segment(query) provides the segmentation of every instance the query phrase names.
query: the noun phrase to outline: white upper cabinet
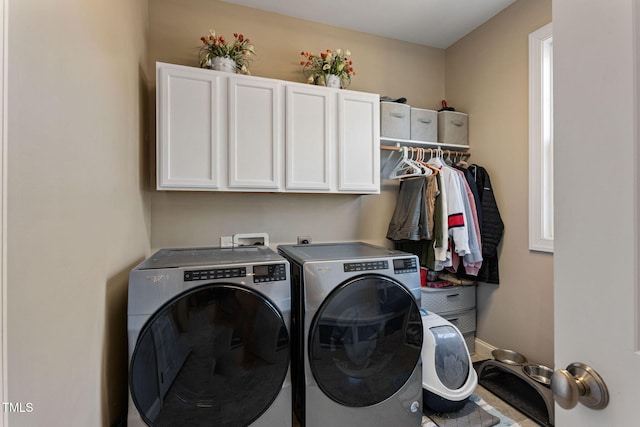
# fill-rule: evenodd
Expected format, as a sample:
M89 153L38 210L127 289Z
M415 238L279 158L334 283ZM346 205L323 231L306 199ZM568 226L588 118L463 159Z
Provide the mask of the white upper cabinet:
M200 72L195 68L166 66L157 68L157 105L156 109L157 121L157 189L204 189L217 190L221 186L223 146L226 142L224 123L226 115L226 93L225 80L218 74Z
M228 148L229 152L228 165L228 189L247 190L261 190L278 191L282 190L283 172L283 164L281 160L284 147L284 137L282 129L283 114L282 85L278 80L252 79L232 75L228 80L228 136Z
M379 117L379 96L370 94L347 91L339 91L338 98L338 191L350 193L379 193L380 167L379 134L380 130Z
M322 88L309 85L288 85L286 91L286 189L294 191L311 191L328 192L332 190L332 180L333 172L332 167L335 142L335 94Z
M220 72L157 62L157 188L161 190L186 190L345 193L362 194L379 192L379 95Z

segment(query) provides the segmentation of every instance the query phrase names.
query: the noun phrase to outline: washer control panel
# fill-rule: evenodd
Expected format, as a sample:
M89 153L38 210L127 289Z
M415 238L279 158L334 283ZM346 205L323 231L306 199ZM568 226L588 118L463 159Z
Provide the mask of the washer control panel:
M257 283L279 281L286 280L286 264L269 264L265 265L253 265L253 282Z
M246 277L246 267L234 267L230 268L220 268L212 269L192 270L184 272L184 281L208 280L219 279Z
M361 262L344 263L343 268L344 266L344 272L356 272L363 271L384 270L388 269L388 261L365 261Z
M417 263L415 258L399 258L393 260L394 272L396 274L413 273L418 271Z

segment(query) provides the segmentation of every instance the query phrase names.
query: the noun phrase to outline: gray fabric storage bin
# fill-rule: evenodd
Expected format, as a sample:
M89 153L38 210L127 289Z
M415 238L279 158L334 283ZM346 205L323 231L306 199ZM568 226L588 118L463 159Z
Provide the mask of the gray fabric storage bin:
M465 113L450 111L440 111L438 114L438 142L456 145L468 145L468 115Z
M405 104L390 102L380 102L380 110L381 136L384 137L402 139L410 139L410 106Z
M434 110L411 108L410 111L410 139L419 141L436 142L437 140L438 124L438 112Z

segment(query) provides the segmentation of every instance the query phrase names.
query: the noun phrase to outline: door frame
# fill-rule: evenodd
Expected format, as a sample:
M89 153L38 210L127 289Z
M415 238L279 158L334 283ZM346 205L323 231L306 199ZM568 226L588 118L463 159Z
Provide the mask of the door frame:
M8 146L7 139L7 87L8 67L7 54L8 8L9 0L3 0L0 6L0 115L0 204L0 307L0 401L4 402L7 395L7 368L6 364L7 340L6 319L7 311L6 307L7 295L7 167L8 161L7 150ZM8 411L3 411L0 421L0 427L8 426Z

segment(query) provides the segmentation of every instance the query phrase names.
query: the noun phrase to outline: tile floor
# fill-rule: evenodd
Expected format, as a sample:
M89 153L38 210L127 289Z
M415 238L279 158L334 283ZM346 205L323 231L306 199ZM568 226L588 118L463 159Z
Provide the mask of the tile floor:
M518 423L520 427L535 427L540 425L529 418L481 386L479 384L475 392L475 393L501 413ZM480 351L478 349L472 357L472 361L477 361L491 359L492 357L490 353L484 354Z

